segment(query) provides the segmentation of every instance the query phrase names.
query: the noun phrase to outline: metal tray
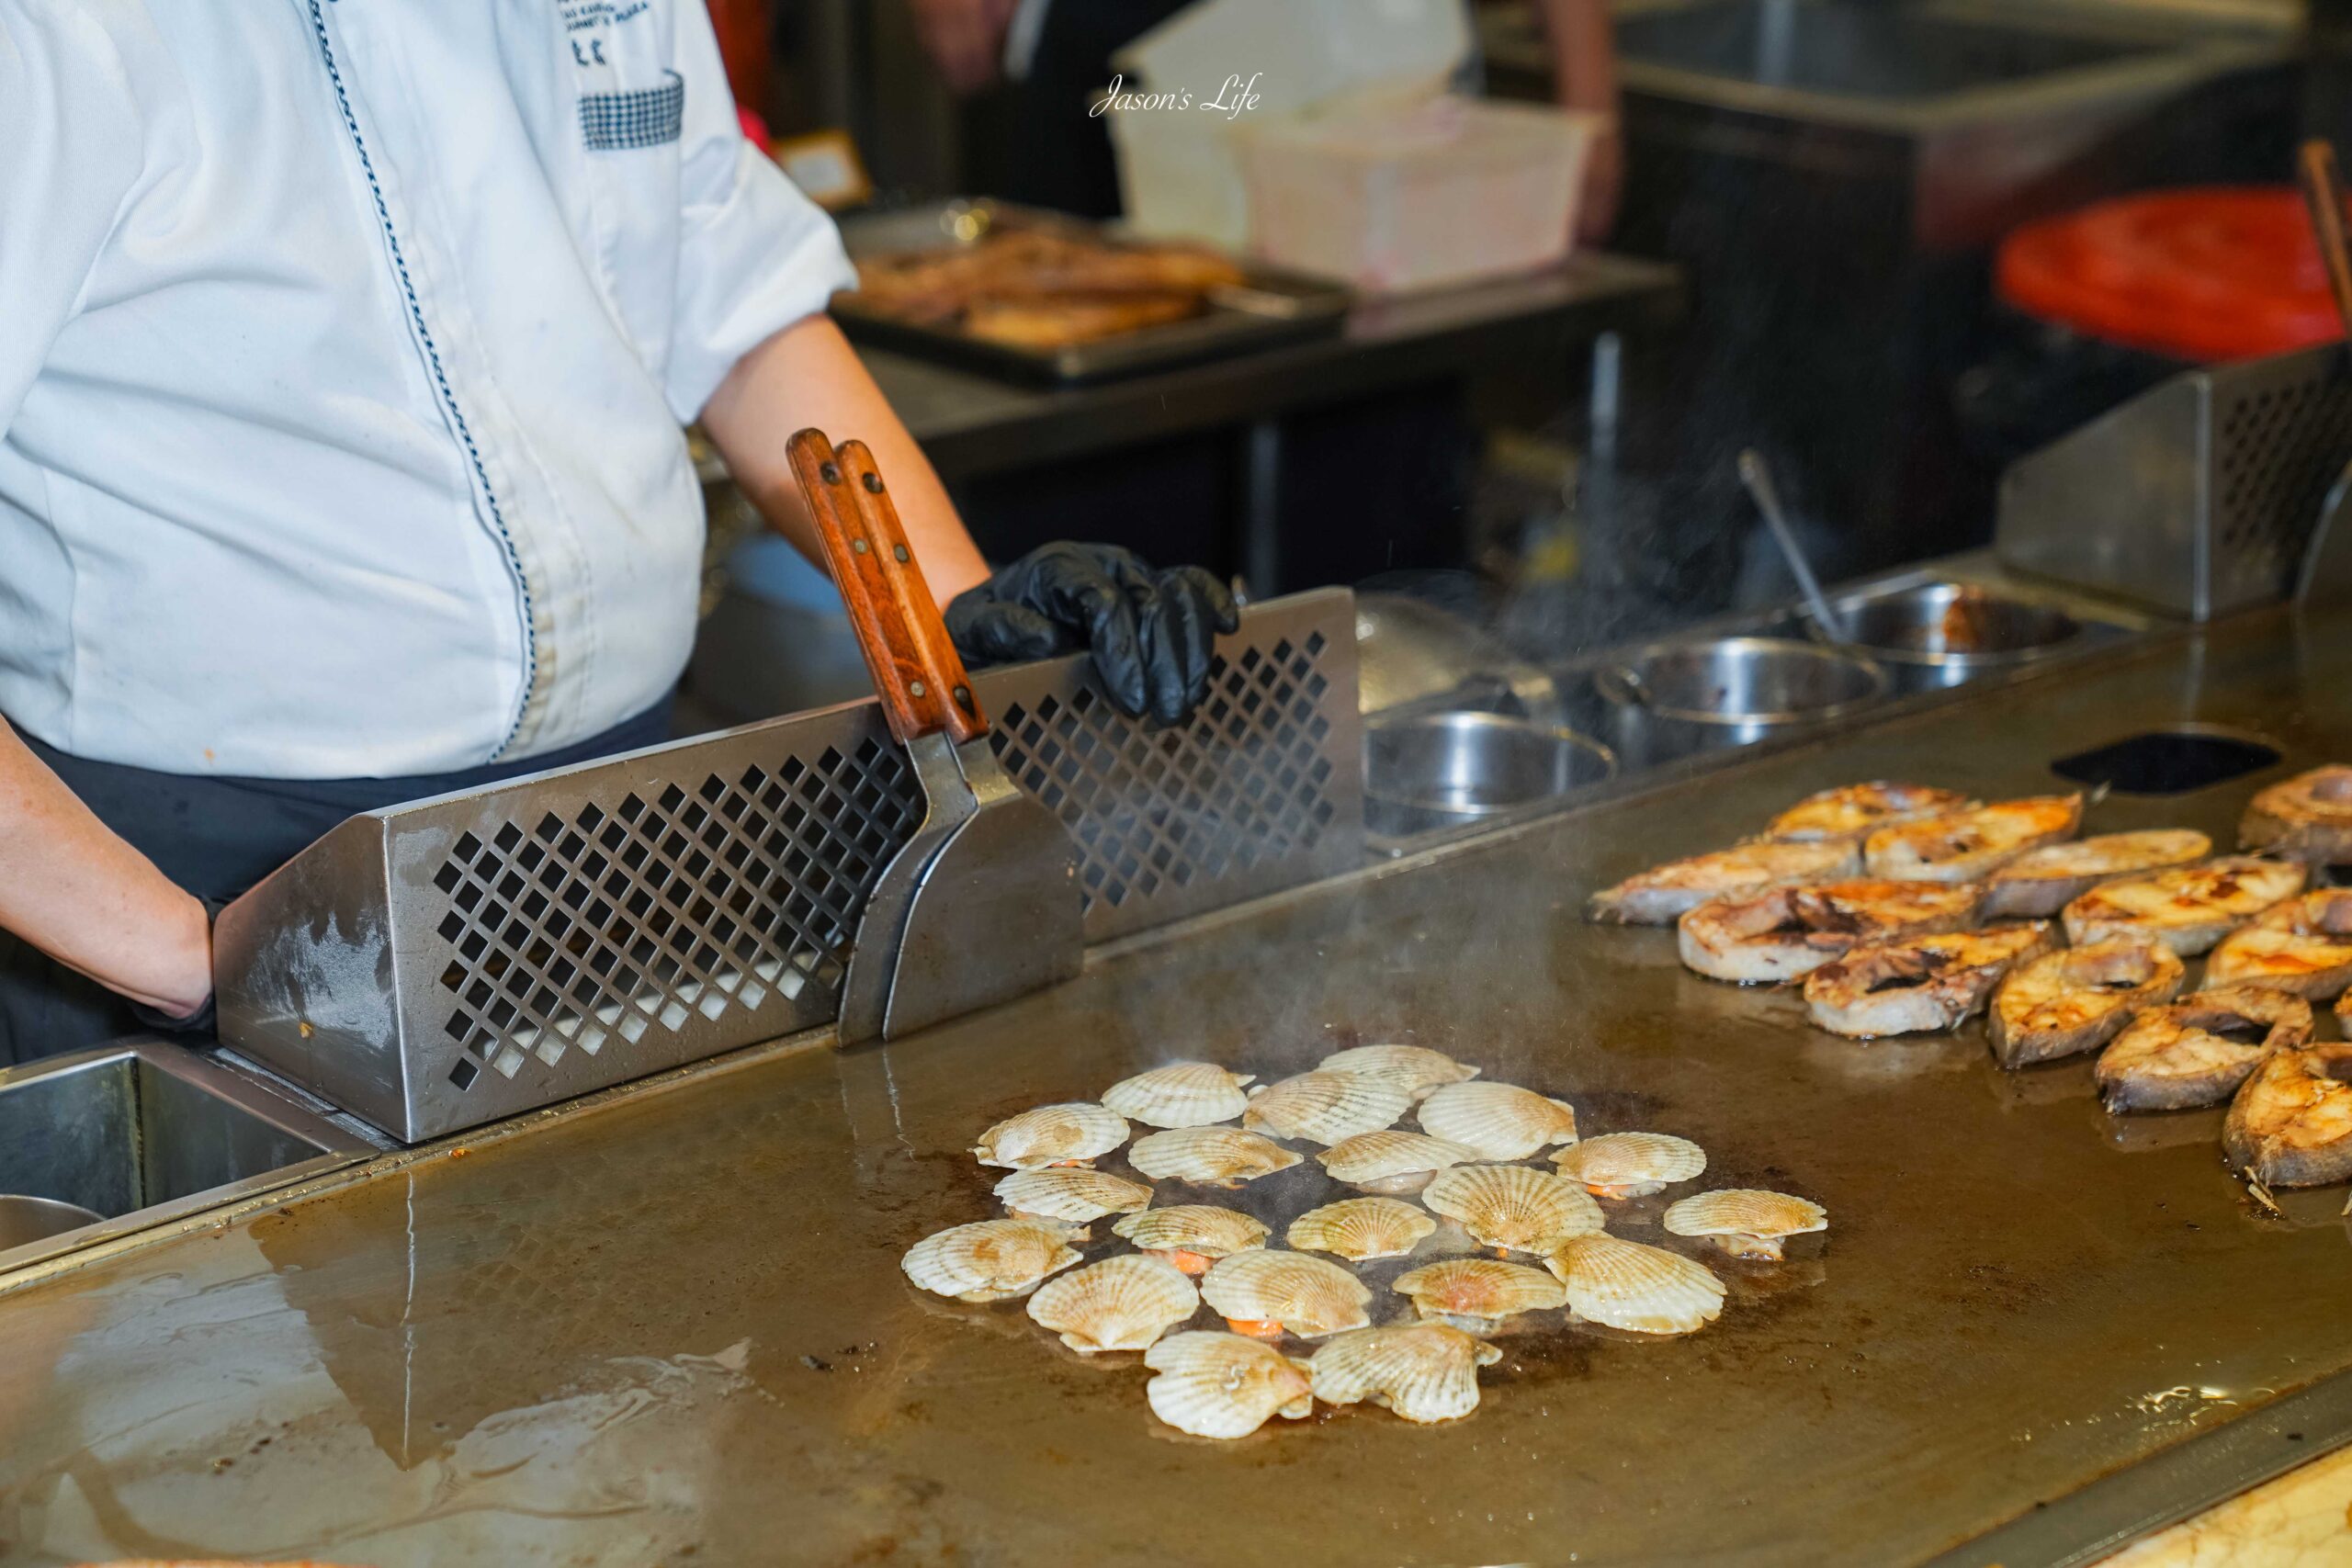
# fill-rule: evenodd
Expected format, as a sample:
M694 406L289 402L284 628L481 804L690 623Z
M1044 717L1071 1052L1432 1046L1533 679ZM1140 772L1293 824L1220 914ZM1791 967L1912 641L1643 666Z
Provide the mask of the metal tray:
M1345 286L1242 259L1247 286L1213 293L1209 311L1195 318L1057 348L1024 348L977 338L951 329L917 324L863 308L852 295L836 296L831 312L852 339L1035 384L1076 385L1142 374L1307 339L1337 334L1354 297ZM848 220L842 229L852 257L969 246L992 231L1012 226L1054 230L1116 243L1116 231L1056 213L984 199L962 199Z

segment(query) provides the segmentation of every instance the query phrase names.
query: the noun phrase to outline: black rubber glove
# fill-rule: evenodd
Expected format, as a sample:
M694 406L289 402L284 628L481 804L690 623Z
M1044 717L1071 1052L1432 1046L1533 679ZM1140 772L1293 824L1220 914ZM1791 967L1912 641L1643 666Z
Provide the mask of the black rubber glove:
M1123 712L1172 725L1185 718L1204 696L1216 634L1237 630L1239 614L1231 592L1205 570L1191 566L1157 571L1132 552L1114 546L1058 542L1042 547L998 571L989 581L956 597L944 615L954 644L968 663L982 664L1034 660L1081 649L1090 649L1103 687Z

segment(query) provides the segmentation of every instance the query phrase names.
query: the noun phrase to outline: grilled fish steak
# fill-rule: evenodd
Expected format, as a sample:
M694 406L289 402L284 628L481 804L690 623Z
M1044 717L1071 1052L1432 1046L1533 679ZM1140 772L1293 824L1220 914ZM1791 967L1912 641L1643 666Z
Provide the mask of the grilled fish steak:
M1980 881L2030 850L2075 836L2081 823L2085 799L2080 794L2004 801L1880 829L1864 840L1864 864L1868 875L1901 880L1960 883Z
M2120 936L2159 942L2182 957L2194 956L2211 949L2233 929L2301 891L2307 873L2300 863L2251 857L2223 857L2203 864L2104 884L2067 904L2063 918L2069 939L2079 945Z
M1755 893L1781 886L1850 878L1860 869L1858 848L1850 839L1791 842L1760 842L1667 863L1594 895L1589 902L1593 918L1632 924L1669 924L1696 906L1717 897Z
M1051 349L1091 342L1188 319L1203 311L1202 298L1188 292L1152 295L1064 296L1049 299L976 299L963 313L963 330L973 337L1021 348Z
M2253 797L2240 821L2239 840L2242 848L2316 865L2352 863L2352 766L2330 763L2262 790Z
M2103 1051L2097 1065L2097 1079L2106 1108L2117 1113L2178 1110L2218 1104L2229 1098L2266 1057L2277 1051L2307 1043L2314 1023L2308 1001L2280 990L2240 985L2199 992L2179 1002L2142 1010Z
M2096 836L2075 842L2062 842L2030 851L1995 873L1989 880L1984 914L1987 919L2005 917L2045 918L2057 915L2066 904L2101 884L2124 877L2190 864L2211 853L2211 840L2204 833L2185 829L2156 829Z
M1982 890L1973 886L1860 879L1710 901L1682 916L1678 927L1679 953L1686 966L1711 977L1744 983L1777 982L1798 978L1860 945L1965 929L1973 923Z
M2325 1043L2278 1051L2265 1060L2237 1091L2224 1126L2223 1147L2232 1164L2271 1188L2324 1185L2352 1177L2352 1043Z
M2013 971L1996 993L1987 1020L1987 1039L2000 1065L2012 1068L2078 1054L2105 1044L2123 1029L2137 1010L2171 1000L2181 990L2186 969L2178 956L2164 946L2132 938L2113 938L2042 956Z
M1828 789L1806 797L1774 818L1761 837L1775 841L1849 841L1856 844L1878 829L1974 807L1977 803L1956 791L1894 782L1878 781Z
M2245 984L2268 987L2317 1001L2337 995L2352 985L2352 889L2330 888L2306 893L2276 906L2224 939L2208 960L2206 985Z
M1977 933L1944 933L1859 947L1813 971L1804 980L1805 1000L1816 1024L1834 1032L1860 1039L1951 1029L1984 1009L1997 984L2016 965L2039 956L2057 945L2053 928L2047 921Z
M1023 346L1056 348L1199 315L1216 290L1246 283L1246 275L1235 262L1209 251L1179 244L1131 243L1010 226L962 247L867 257L860 263L859 287L845 298L873 312L934 328L958 327L969 335Z

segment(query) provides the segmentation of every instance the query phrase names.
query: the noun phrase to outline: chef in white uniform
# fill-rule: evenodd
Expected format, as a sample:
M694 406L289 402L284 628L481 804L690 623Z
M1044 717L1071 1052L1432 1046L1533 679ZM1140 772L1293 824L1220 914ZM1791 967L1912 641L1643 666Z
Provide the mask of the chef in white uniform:
M967 656L986 660L1090 646L1121 705L1171 719L1196 700L1231 600L1197 569L1159 572L1104 547L1053 545L992 576L934 476L822 310L853 276L833 226L741 135L702 0L0 0L0 1064L104 1038L130 1021L93 978L171 1019L200 1011L209 991L206 905L233 896L347 813L658 739L694 635L704 515L680 425L699 417L748 494L789 534L813 547L783 444L808 424L870 444Z

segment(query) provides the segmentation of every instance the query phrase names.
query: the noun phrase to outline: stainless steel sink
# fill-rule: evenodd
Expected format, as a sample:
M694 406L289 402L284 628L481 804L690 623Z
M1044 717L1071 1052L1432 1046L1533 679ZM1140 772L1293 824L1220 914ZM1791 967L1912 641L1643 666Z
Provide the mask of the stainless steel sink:
M0 1272L345 1164L375 1152L369 1143L257 1078L183 1047L141 1040L0 1071L0 1192L73 1204L101 1216L100 1222L0 1252Z
M2029 28L1845 0L1704 0L1670 8L1627 15L1618 23L1618 46L1628 60L1761 85L1871 98L1915 99L1996 85L2113 62L2153 51L2154 44L2052 30L2045 22Z

